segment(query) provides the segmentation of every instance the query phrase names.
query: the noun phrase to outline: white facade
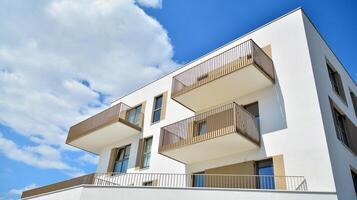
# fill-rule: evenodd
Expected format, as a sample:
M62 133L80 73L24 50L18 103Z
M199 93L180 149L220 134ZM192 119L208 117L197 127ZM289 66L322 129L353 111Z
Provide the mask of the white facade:
M71 188L67 190L57 191L57 192L41 195L30 199L43 200L74 199L79 200L95 200L100 199L111 200L115 200L119 198L123 200L144 199L151 199L164 200L168 199L173 200L177 200L188 199L186 200L199 199L215 200L217 199L236 200L238 196L240 199L257 200L271 199L278 200L337 200L335 193L323 192L284 192L270 191L248 190L212 190L199 188L197 189L192 188L190 189L160 188L161 189L146 187L148 188L136 187L99 187L86 185L84 186Z
M189 189L185 190L163 189L116 188L117 190L103 187L93 188L84 188L81 195L81 199L95 199L95 194L100 198L111 199L117 195L124 196L124 199L147 197L158 199L181 197L186 199L202 198L211 199L221 197L228 199L334 199L350 200L356 197L350 172L351 168L357 169L357 157L337 139L329 101L329 96L356 125L357 121L350 95L350 91L357 95L357 89L356 85L300 8L258 29L251 32L228 44L137 90L115 101L112 105L122 102L130 106L134 106L146 102L144 113L144 125L141 134L122 140L114 142L101 150L97 173L106 173L108 168L111 150L131 143L131 148L127 173L184 173L189 174L242 162L261 160L279 155L283 155L283 164L286 176L305 176L310 193L268 191L268 192L243 190L239 191L225 190L201 190ZM236 154L227 154L226 156L190 164L184 164L159 153L160 128L195 115L192 111L170 98L172 77L231 48L250 39L254 40L261 47L270 46L275 70L275 84L258 91L230 100L242 105L258 101L259 109L261 144L259 148ZM135 168L139 139L153 136L150 165L148 169L139 169ZM347 100L347 105L332 90L326 66L326 58L333 65L341 76ZM165 119L155 124L151 124L154 97L168 91Z

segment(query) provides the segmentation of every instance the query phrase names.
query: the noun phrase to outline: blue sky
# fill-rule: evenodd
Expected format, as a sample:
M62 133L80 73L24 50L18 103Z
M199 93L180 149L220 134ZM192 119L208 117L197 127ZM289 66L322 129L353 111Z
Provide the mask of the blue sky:
M302 6L353 78L357 79L357 61L354 57L357 50L357 12L357 3L353 1L264 1L202 0L192 1L152 0L91 1L26 1L20 2L0 0L0 68L0 178L3 182L0 186L0 199L17 199L22 189L44 185L83 174L95 171L97 159L94 155L75 149L64 144L68 128L83 119L103 109L114 99L218 47L298 7Z

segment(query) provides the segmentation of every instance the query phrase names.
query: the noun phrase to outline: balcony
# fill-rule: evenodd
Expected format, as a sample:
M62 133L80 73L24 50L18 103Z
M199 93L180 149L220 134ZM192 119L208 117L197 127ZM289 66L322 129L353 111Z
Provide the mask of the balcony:
M101 148L116 141L118 141L140 133L143 125L143 113L139 112L130 112L134 110L127 105L123 103L119 103L77 124L71 127L68 134L66 143L76 147L96 154L100 153Z
M259 90L274 84L274 68L273 63L269 56L251 39L222 53L187 70L173 77L171 97L175 100L193 111L197 111L227 102L236 98Z
M186 164L198 162L217 158L241 152L259 148L260 146L260 135L258 130L257 119L241 106L235 103L228 104L180 121L161 128L161 131L159 147L159 153L166 156Z
M122 173L118 174L108 173L98 173L94 174L90 174L68 180L45 186L29 190L23 192L21 198L24 199L29 199L38 197L41 195L49 195L47 199L66 199L63 194L59 197L60 195L55 198L49 198L57 192L62 192L82 186L97 188L103 186L108 189L111 187L118 191L121 186L127 190L131 188L136 188L139 193L139 188L149 187L150 188L194 188L192 187L203 188L210 190L215 189L222 189L226 188L235 189L252 189L270 191L278 190L280 191L300 191L298 192L308 191L307 184L305 178L301 176L267 176L249 175L227 174L179 174L157 173ZM78 198L73 191L68 196L72 199L87 199L85 198ZM277 188L276 186L280 183L284 183L284 187ZM104 196L107 190L100 194ZM98 199L92 196L91 199ZM111 198L117 198L116 195Z

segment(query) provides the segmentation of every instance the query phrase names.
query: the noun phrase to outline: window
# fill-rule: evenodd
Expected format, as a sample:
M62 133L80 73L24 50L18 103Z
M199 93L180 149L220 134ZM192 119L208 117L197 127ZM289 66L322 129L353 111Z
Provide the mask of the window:
M353 178L354 188L357 196L357 175L355 171L353 170L351 170L352 180Z
M270 160L257 161L256 165L257 167L257 175L259 175L257 184L259 189L275 189L274 174L273 162L272 159L268 159Z
M251 103L242 107L246 108L245 109L255 117L255 121L259 132L260 128L260 124L259 115L259 109L258 102L253 102L255 103Z
M328 68L329 77L333 88L335 91L336 92L339 94L339 88L337 83L337 79L336 74L338 74L334 71L333 70L329 65L330 64L327 64Z
M345 94L344 94L342 82L340 76L333 68L329 62L326 62L327 67L328 71L328 73L333 90L341 97L342 97L344 101L346 101Z
M354 109L355 113L356 117L357 115L357 99L356 95L352 92L350 92L350 96L351 96Z
M162 107L163 95L158 95L160 96L155 97L154 101L153 114L152 119L152 123L154 123L160 121Z
M333 108L333 112L335 120L335 123L337 134L338 139L348 147L349 147L349 145L347 135L345 123L345 116L343 116L340 112L335 109L337 108Z
M126 173L128 166L128 162L130 153L130 149L131 145L128 145L124 147L119 149L116 159L115 158L114 168L113 172L122 173Z
M143 105L140 105L136 107L129 110L127 115L127 119L129 122L138 126L140 126L140 117L142 106Z
M192 177L193 183L192 181L193 185L191 186L196 187L204 187L205 185L205 177L204 172L198 172L200 173L195 173L191 176L194 176Z
M207 133L207 125L206 121L199 121L201 122L197 122L197 134L198 136L203 135L206 133Z
M142 168L148 168L150 164L151 151L152 143L153 138L151 136L150 138L146 138L144 141L143 158L143 163Z

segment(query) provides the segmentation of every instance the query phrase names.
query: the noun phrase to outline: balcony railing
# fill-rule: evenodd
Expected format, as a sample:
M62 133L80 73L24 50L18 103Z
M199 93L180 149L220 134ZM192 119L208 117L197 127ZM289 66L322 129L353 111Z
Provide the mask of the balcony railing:
M140 112L139 114L129 117L128 113L133 108L123 103L119 103L81 122L71 127L69 131L67 139L67 143L79 138L91 132L95 131L108 125L116 122L120 122L140 131L143 125L144 114Z
M87 175L86 175L67 180L49 185L24 191L21 196L21 198L25 198L43 194L51 192L68 188L80 185L87 184L93 184L94 178L95 178L95 174L89 174Z
M46 186L29 190L23 192L21 198L24 198L39 195L54 191L81 185L111 186L140 187L174 188L189 188L194 187L218 189L219 188L244 189L276 190L289 191L306 191L308 190L305 178L301 176L270 176L248 175L224 174L180 174L158 173L129 173L125 174L121 173L120 174L110 173L98 173L96 174L91 174L69 180Z
M240 134L258 145L260 144L260 134L259 134L257 121L254 116L237 103L233 102L197 115L177 122L161 128L159 152L171 149L193 144L229 134L234 133ZM205 123L205 133L200 130L200 123Z
M229 74L235 71L250 65L254 65L267 77L272 81L274 81L274 69L273 62L267 54L252 40L247 41L221 53L220 54L189 69L173 77L172 89L172 93L171 95L173 98L214 80Z

